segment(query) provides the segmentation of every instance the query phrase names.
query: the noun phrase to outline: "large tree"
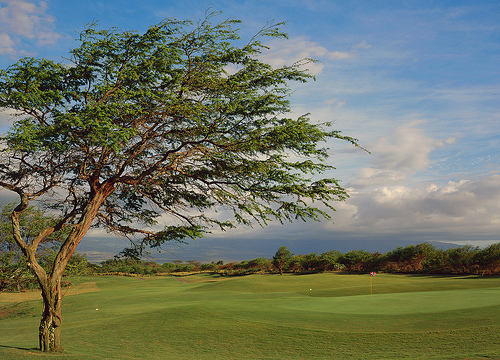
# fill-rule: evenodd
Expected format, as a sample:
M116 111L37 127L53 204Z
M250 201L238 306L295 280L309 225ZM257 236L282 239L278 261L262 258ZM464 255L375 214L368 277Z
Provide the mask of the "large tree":
M240 224L266 224L271 220L317 219L330 216L321 209L332 208L332 201L345 199L347 194L334 178L319 179L317 175L332 168L325 160L329 154L320 144L332 138L357 144L356 140L330 129L328 124L313 124L307 116L290 118L289 81L305 82L312 77L305 69L310 59L276 69L259 59L265 37L286 37L280 30L280 24L269 24L246 43L239 38L236 19L216 22L212 14L198 22L167 20L151 27L143 34L134 31L98 30L96 25L90 25L80 34L79 44L62 63L44 59L24 58L0 72L0 107L14 109L18 116L3 140L0 163L0 186L19 195L19 202L11 214L15 241L27 258L27 264L40 283L44 305L39 334L40 350L61 351L61 276L69 259L88 230L93 226L100 226L116 234L128 237L133 245L125 253L139 256L144 249L157 247L166 242L201 237L214 226L224 229ZM27 241L21 237L20 217L32 201L40 203L57 216L58 222L41 230L37 236ZM45 237L69 229L50 271L46 272L37 262L36 250ZM209 209L221 210L210 216L203 212Z

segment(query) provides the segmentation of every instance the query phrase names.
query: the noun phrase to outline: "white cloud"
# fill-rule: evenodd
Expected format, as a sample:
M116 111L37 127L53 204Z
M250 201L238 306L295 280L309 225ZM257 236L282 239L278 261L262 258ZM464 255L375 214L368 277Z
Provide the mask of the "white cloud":
M479 179L452 181L445 184L423 184L416 186L406 186L400 185L386 186L361 192L350 189L351 198L346 201L332 204L338 211L332 214L334 223L328 221L316 222L298 222L282 225L274 222L264 229L257 226L253 228L240 226L225 233L215 230L210 238L235 238L312 239L336 239L338 234L349 234L366 239L398 236L402 239L408 236L416 235L418 239L447 241L467 239L497 239L500 232L500 175L493 175Z
M353 46L353 48L358 49L369 49L373 46L369 44L368 44L366 40L364 40L359 43Z
M26 51L20 49L21 45L21 39L25 39L36 40L38 45L55 44L62 36L53 30L54 18L46 13L47 9L47 5L45 1L34 2L19 0L0 0L0 54L13 56L18 55L26 55Z
M365 192L353 194L352 198L347 202L349 207L350 219L344 219L340 225L337 220L337 225L344 229L366 228L373 232L381 232L414 231L418 232L435 231L445 231L453 234L468 233L480 235L487 233L494 235L500 231L500 174L473 180L451 181L444 185L440 186L433 184L424 187L394 186L386 186ZM355 214L352 208L356 208Z
M372 236L387 234L400 234L404 236L411 234L428 235L427 239L431 238L462 239L467 236L472 239L481 238L494 238L500 231L500 174L487 174L476 179L466 178L445 183L423 182L416 180L415 175L428 169L432 163L431 153L438 148L454 142L456 138L436 139L429 137L420 127L425 121L413 121L396 128L387 135L368 147L372 152L370 164L356 172L356 179L348 184L351 197L347 202L335 204L338 211L334 216L335 225L325 224L325 230Z
M315 42L306 39L302 37L292 39L284 40L274 40L269 43L270 50L263 53L260 58L274 67L280 67L284 65L290 65L300 60L307 58L323 61L333 61L350 59L355 56L355 51L351 51L347 52L343 51L331 51ZM321 63L309 63L305 66L312 74L317 75L322 71L324 64L320 62Z
M0 55L14 55L16 51L14 47L15 45L14 41L11 38L8 34L4 33L0 33Z
M425 169L429 166L430 160L429 156L432 151L439 147L455 142L455 138L439 139L433 139L427 136L424 131L416 126L422 124L424 121L414 121L409 123L399 126L386 136L380 139L372 145L367 146L372 154L372 159L371 166L359 170L356 175L356 179L350 185L356 187L364 187L398 183L404 180L409 176Z
M1 108L0 106L0 134L6 133L7 129L11 127L16 116L24 115L23 114L23 113L13 109L5 108Z

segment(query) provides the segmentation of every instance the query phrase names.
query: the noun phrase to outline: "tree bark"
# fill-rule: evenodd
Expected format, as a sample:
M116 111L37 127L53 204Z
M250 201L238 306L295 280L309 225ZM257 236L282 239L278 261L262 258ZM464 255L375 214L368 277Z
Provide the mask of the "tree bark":
M37 276L42 289L42 296L44 301L44 305L39 330L39 346L41 351L59 352L63 351L61 343L61 326L62 322L61 313L61 304L63 297L61 291L61 278L67 263L91 225L101 204L113 190L113 185L98 193L89 201L78 224L74 226L71 232L61 247L54 261L49 277L44 282L43 277Z
M26 195L21 194L21 204L13 211L12 216L13 231L14 237L27 259L27 264L29 268L35 275L41 288L43 303L43 309L39 329L39 350L46 352L59 352L63 351L61 339L61 327L62 323L61 312L61 304L63 297L61 291L61 278L67 263L91 225L103 201L114 191L114 184L108 185L100 189L101 191L95 192L85 207L78 223L73 226L72 230L62 245L52 265L52 268L48 274L38 263L36 257L36 251L41 239L54 231L54 228L46 229L42 231L39 235L31 244L27 244L22 238L19 223L19 214L27 207L28 201Z
M47 283L42 286L43 308L39 329L39 350L47 352L59 352L63 351L61 339L61 326L62 322L61 315L61 303L62 299L61 292L61 279L60 277L53 281L48 280Z

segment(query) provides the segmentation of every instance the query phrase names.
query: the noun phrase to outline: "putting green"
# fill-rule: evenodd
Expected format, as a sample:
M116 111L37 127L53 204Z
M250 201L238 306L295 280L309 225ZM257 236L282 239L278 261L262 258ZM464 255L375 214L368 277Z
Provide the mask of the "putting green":
M371 296L367 295L343 297L322 298L305 296L299 299L296 299L282 303L282 307L289 309L320 312L351 314L367 314L392 315L439 312L483 307L490 306L500 306L500 289L495 288L491 289L459 290L432 291L403 293L380 294Z

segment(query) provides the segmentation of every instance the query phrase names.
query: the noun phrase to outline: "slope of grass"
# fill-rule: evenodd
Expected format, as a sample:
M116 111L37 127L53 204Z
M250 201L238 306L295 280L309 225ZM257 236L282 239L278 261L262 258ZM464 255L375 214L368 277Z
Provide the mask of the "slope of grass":
M125 277L93 277L72 279L76 286L69 290L63 304L63 344L66 350L63 354L42 354L36 351L38 319L30 309L40 305L39 301L17 302L2 302L4 294L0 294L0 310L9 308L9 315L0 319L0 359L199 359L500 359L500 277L451 277L383 275L372 278L373 296L370 295L370 277L366 275L342 275L325 273L309 275L258 275L230 278L201 275L186 276L181 279L170 277L129 278ZM16 311L16 306L25 310Z

